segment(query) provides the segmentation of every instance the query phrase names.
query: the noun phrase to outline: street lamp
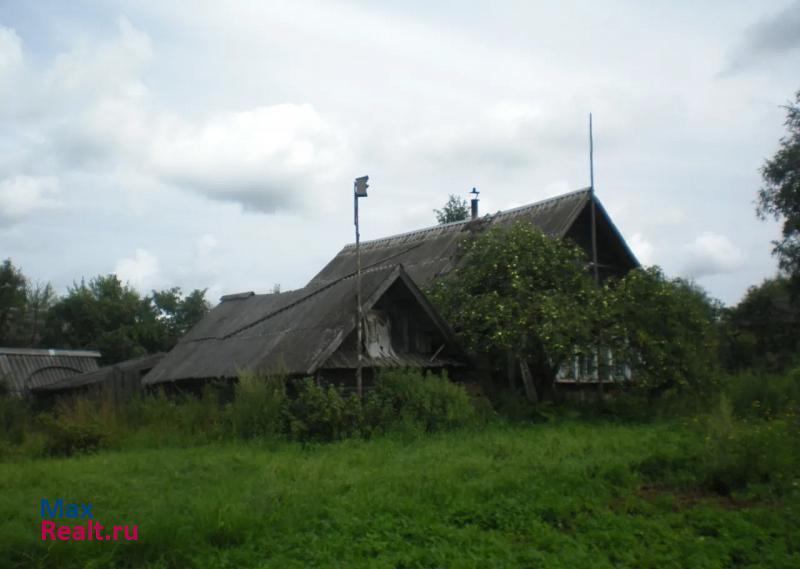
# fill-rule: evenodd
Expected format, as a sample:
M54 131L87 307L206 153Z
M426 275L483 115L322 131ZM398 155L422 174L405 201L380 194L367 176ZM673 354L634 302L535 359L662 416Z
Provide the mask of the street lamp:
M366 175L355 179L354 184L354 219L356 243L357 265L357 356L356 385L359 398L361 398L363 393L362 376L363 359L362 330L363 321L361 291L361 267L358 199L362 197L367 198L368 178Z

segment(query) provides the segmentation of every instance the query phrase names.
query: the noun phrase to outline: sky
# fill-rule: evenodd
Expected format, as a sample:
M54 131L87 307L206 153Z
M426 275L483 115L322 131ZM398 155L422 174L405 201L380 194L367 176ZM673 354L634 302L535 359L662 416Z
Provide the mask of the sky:
M78 280L112 272L142 292L169 287L206 288L213 303L224 293L301 288L345 244L353 241L352 184L355 176L370 175L370 195L360 203L362 240L434 225L434 212L452 193L466 198L474 186L481 191L481 214L507 209L588 186L588 113L594 113L595 187L599 198L642 263L661 265L670 276L690 278L727 304L736 303L748 288L777 272L770 243L780 235L777 223L756 218L754 201L761 182L758 168L778 149L787 104L800 86L800 0L635 2L471 2L157 1L0 1L0 259L10 258L33 280L52 282L61 293Z

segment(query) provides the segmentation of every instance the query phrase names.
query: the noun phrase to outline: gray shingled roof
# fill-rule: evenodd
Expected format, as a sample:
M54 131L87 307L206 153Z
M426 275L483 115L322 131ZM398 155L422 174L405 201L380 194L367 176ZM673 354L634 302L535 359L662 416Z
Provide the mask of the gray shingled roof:
M355 326L356 287L354 275L348 274L332 282L276 294L260 294L246 293L228 296L185 336L176 346L143 380L144 385L191 379L236 377L239 371L244 370L267 374L308 375L323 367ZM400 265L365 271L362 276L362 287L365 310L369 310L393 284L400 281L413 295L445 337L450 339L450 332ZM411 355L409 361L369 361L370 366L393 365L415 365L419 363ZM350 357L340 352L330 367L345 367ZM429 366L441 365L445 362L428 361Z
M402 263L409 275L420 285L448 272L453 268L458 245L466 236L489 227L507 225L520 220L528 221L548 235L555 238L569 237L580 243L582 236L577 233L576 224L587 209L593 194L588 188L532 204L470 220L435 226L389 237L361 243L362 267L379 267L388 264ZM318 286L331 282L354 271L356 266L356 253L354 244L346 245L309 283ZM595 196L598 218L598 233L603 232L610 245L619 250L615 254L628 269L638 266L638 262L628 248L620 234Z
M6 381L11 393L20 396L31 390L43 387L61 380L98 369L97 359L101 356L99 352L93 351L36 349L0 348L0 380Z

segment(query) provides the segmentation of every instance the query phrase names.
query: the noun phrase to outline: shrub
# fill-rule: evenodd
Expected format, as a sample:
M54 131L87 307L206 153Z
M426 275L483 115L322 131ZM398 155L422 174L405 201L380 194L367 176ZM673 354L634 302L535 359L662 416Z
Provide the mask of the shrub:
M18 444L22 442L26 430L29 426L29 407L26 402L7 394L0 393L0 441L10 444Z
M433 432L465 426L474 420L476 414L469 395L463 387L449 381L446 375L438 376L431 373L424 374L416 370L390 370L379 373L374 387L365 398L364 407L365 424L372 431L385 431L400 426L406 429L413 426L424 432Z
M77 453L90 452L108 446L108 435L101 424L97 421L77 421L65 415L55 417L49 414L44 414L39 417L39 421L45 434L44 453L48 455L69 456Z
M225 408L225 418L227 427L233 436L247 439L251 438L276 436L285 430L285 408L287 399L284 379L279 377L264 378L248 373L242 373L235 389L234 400Z
M361 405L356 395L345 398L336 386L330 385L326 388L319 385L311 378L305 378L294 383L297 390L296 396L288 400L287 411L289 433L292 437L302 441L333 441L360 434L361 424Z
M703 482L717 493L726 494L756 484L766 485L773 493L782 494L798 482L795 478L800 466L800 446L797 439L800 434L800 417L791 411L770 420L737 420L734 414L733 406L724 394L720 399L719 406L710 416L707 423L707 433L705 439L705 473Z
M737 416L744 417L749 416L767 418L777 415L787 410L800 408L800 367L791 372L781 375L768 375L752 373L743 374L729 378L724 384L724 390L732 405L733 410Z

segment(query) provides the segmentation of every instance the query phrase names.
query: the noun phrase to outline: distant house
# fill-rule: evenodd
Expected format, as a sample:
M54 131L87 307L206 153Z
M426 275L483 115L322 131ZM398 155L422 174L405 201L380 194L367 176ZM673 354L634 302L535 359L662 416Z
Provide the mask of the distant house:
M33 391L80 374L97 370L100 353L95 351L40 349L0 348L0 382L4 382L9 392L13 395L21 397L29 395Z
M357 363L356 322L356 281L354 273L347 273L334 280L292 291L257 295L251 292L226 296L203 320L190 331L144 379L145 384L152 385L170 382L185 383L206 379L235 378L242 370L265 375L313 376L323 380L350 383ZM365 365L371 368L401 367L440 368L461 365L463 361L448 328L401 265L389 264L365 270L362 276L363 309L365 314Z
M465 238L495 226L508 226L517 221L528 221L551 237L568 239L589 252L592 244L591 211L594 203L598 269L601 278L623 275L640 265L595 194L587 189L502 212L361 243L366 323L366 365L371 368L406 366L428 368L455 366L465 362L446 326L419 288L451 272L458 264L458 246ZM302 289L283 293L259 295L248 293L227 296L143 379L146 384L236 377L239 370L290 375L311 375L345 382L352 379L356 361L355 321L356 305L355 275L357 266L355 245L347 245ZM571 369L587 370L576 363Z

